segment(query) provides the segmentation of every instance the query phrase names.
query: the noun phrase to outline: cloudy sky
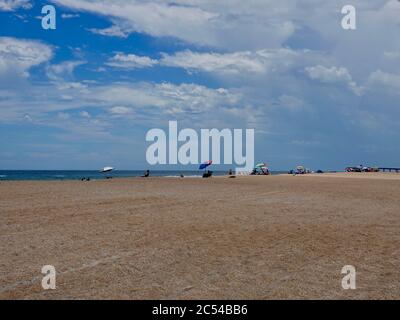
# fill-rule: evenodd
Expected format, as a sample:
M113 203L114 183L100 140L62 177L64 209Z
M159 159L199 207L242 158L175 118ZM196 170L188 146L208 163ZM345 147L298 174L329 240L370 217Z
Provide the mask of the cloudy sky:
M255 128L256 161L268 162L273 170L288 169L300 164L315 169L342 169L348 165L400 166L399 130L400 124L400 2L396 0L356 0L352 1L296 0L174 0L141 1L137 0L51 0L45 2L26 0L0 0L0 169L97 169L108 164L123 169L141 169L146 167L145 152L148 145L145 140L146 132L153 127L167 128L169 120L177 120L180 128ZM57 30L44 30L41 25L42 6L53 3L57 11ZM342 6L352 4L357 10L357 30L344 30L341 26Z

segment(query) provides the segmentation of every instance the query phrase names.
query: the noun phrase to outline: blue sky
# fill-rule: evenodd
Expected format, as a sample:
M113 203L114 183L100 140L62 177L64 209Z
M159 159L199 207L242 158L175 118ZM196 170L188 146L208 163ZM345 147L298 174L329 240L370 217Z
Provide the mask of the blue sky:
M0 0L0 169L97 169L109 164L121 169L146 169L146 132L153 128L167 128L169 120L177 120L180 128L255 128L256 161L268 162L273 170L289 169L299 164L315 169L342 169L348 165L400 166L398 137L400 125L400 2L396 0L324 1L221 0L131 1L113 0L54 0L50 1ZM41 7L46 4L54 4L57 14L57 30L44 30L41 26ZM341 7L350 3L357 9L357 30L344 30L341 26Z

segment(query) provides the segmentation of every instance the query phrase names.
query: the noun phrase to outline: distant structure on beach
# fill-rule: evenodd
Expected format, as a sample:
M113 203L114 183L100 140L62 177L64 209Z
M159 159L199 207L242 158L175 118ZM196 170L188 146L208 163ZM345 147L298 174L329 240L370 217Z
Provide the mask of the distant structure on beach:
M400 168L398 167L366 167L362 165L354 167L348 167L344 170L347 172L378 172L382 171L383 172L390 172L395 171L393 172L399 173L400 172Z
M346 172L378 172L381 170L377 167L368 167L361 165L354 167L348 167L346 168Z

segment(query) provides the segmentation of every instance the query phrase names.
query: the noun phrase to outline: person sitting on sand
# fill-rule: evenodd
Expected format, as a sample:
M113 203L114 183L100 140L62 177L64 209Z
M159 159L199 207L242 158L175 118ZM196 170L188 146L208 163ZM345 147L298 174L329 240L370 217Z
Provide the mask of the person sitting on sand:
M230 179L231 178L236 178L236 176L233 172L231 168L228 173Z
M146 170L144 174L144 176L141 176L146 178L150 176L150 171L148 170Z
M203 178L208 178L212 177L213 172L211 171L207 171L203 174Z

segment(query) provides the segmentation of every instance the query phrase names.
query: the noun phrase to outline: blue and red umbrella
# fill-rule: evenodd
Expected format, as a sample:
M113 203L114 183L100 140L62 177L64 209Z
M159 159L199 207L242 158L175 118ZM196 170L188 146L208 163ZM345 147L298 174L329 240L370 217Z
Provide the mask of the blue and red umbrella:
M199 168L199 170L201 170L205 169L211 165L212 163L211 159L210 161L208 161L204 163L201 164Z

